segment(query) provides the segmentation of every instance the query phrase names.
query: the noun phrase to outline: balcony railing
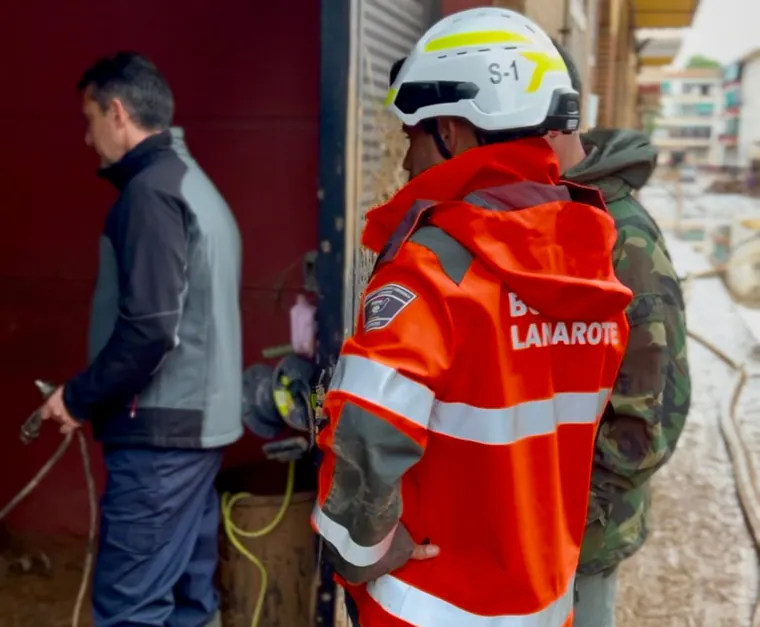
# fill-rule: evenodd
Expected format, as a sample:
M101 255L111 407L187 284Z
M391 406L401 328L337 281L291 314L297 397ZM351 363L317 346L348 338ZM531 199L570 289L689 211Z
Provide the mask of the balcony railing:
M677 148L700 147L709 147L711 144L711 138L691 137L660 137L652 136L652 142L655 146L665 148Z
M662 95L667 98L671 98L675 102L683 103L708 104L714 104L716 101L716 94L713 93L708 95L704 95L700 93L670 93Z
M682 115L669 115L667 116L663 116L658 119L658 126L665 127L692 127L711 128L713 123L713 116L704 116L690 115L686 116Z

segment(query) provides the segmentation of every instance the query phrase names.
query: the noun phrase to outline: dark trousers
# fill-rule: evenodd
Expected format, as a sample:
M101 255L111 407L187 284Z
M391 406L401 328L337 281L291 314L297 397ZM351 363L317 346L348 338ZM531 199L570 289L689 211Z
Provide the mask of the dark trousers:
M203 627L212 619L218 607L218 596L213 580L218 558L219 501L213 484L221 465L223 451L138 448L104 445L104 456L108 475L106 489L101 502L100 540L93 584L93 611L95 627Z
M347 591L345 594L345 604L347 612L353 627L360 627L359 618L359 613L358 608L356 604L353 599Z

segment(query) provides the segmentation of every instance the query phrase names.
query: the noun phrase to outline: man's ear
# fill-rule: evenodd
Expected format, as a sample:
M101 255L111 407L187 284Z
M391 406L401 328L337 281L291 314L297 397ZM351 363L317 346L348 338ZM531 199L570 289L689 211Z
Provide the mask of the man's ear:
M454 119L450 117L442 117L438 119L438 131L441 138L449 149L451 148L456 138L456 125Z
M109 106L110 109L117 127L121 128L125 126L130 118L129 114L127 110L120 99L114 97Z
M478 145L477 138L474 129L470 123L461 119L450 117L439 118L439 131L444 142L454 156L468 149Z

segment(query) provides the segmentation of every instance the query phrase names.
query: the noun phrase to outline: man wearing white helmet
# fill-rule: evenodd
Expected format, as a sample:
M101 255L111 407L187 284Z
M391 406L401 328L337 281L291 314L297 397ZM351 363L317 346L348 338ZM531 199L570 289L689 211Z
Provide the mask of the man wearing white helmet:
M386 105L401 119L411 144L404 163L411 180L392 200L368 213L362 244L380 254L363 298L356 331L344 344L324 405L328 423L318 437L324 456L312 522L350 596L355 621L363 627L569 627L572 622L575 574L584 529L595 434L619 368L629 332L625 314L632 293L615 279L610 258L616 231L598 191L560 182L557 158L544 136L550 131L572 131L578 126L579 100L556 48L540 28L520 14L490 7L463 12L443 19L424 35L393 77Z

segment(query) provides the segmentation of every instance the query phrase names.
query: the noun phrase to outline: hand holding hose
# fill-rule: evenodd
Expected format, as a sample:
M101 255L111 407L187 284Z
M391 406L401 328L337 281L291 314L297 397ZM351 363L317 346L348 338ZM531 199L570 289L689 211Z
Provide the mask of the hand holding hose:
M41 420L54 420L60 424L60 433L66 435L76 430L82 426L82 423L71 416L65 405L63 398L63 386L59 386L46 400L40 408Z

